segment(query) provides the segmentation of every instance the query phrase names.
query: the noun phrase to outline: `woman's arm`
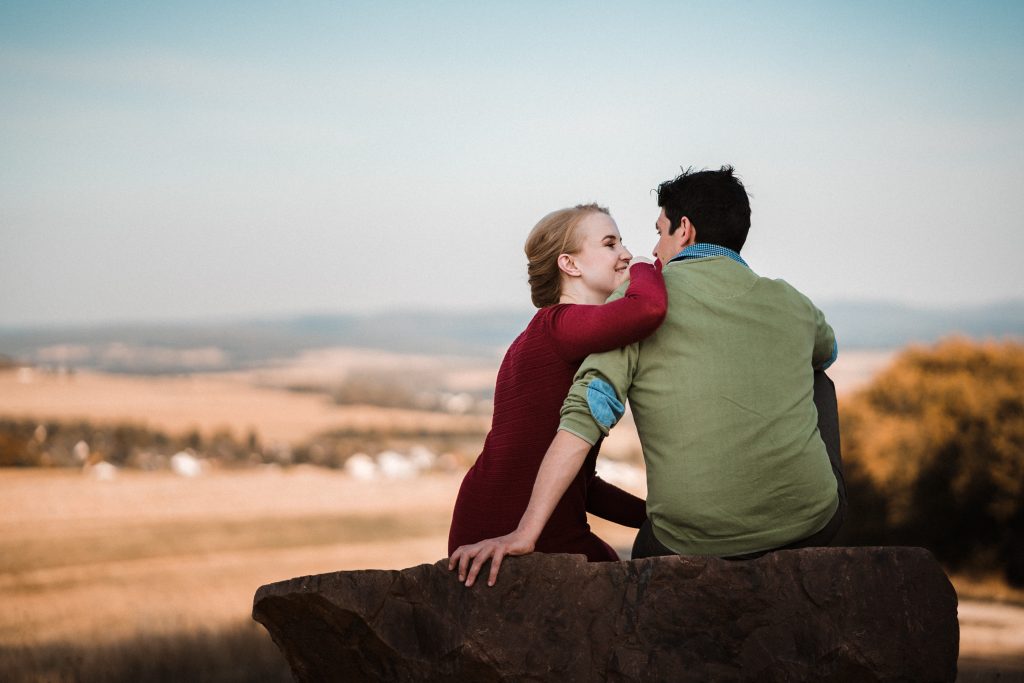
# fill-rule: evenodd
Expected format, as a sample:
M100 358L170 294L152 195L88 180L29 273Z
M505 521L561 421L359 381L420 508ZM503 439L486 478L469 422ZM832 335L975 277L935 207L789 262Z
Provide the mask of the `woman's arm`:
M523 555L533 552L536 542L554 509L583 464L591 447L590 443L570 432L558 431L544 457L536 478L529 503L516 530L502 537L487 539L474 544L460 546L449 557L449 571L458 567L458 577L467 587L472 586L484 564L490 559L491 563L487 584L494 586L503 558L509 555Z
M590 354L603 352L622 347L645 338L658 328L666 314L667 296L661 273L661 263L637 263L630 267L630 284L623 296L602 305L569 305L559 307L550 318L549 329L557 351L566 361L578 361Z
M603 480L595 474L588 481L586 507L587 511L609 521L625 526L639 529L647 517L645 501Z

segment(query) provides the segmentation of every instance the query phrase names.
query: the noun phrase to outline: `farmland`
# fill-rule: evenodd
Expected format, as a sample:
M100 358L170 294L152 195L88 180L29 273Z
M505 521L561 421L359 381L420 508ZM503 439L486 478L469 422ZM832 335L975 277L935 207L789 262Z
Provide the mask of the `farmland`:
M342 470L308 466L207 467L199 477L181 477L167 470L147 472L122 467L113 477L98 478L79 468L0 468L0 590L6 608L0 612L0 678L7 680L127 680L142 677L170 680L189 676L188 664L222 680L287 680L287 673L267 635L248 618L254 591L262 584L301 575L362 568L395 569L437 561L445 555L450 510L464 470L474 454L468 447L449 470L428 471L415 478L359 480ZM139 424L171 432L258 431L262 440L293 444L331 430L384 433L397 427L405 433L485 432L489 418L480 412L458 413L336 403L323 393L287 391L288 384L309 382L294 368L265 373L148 377L81 372L70 374L0 372L0 417ZM1012 605L1023 597L1003 587L955 577L960 595L985 599L961 602L963 680L973 672L1000 670L1007 675L1024 675L1024 610ZM847 358L834 374L841 392L861 383L886 357ZM494 368L462 366L458 380L442 378L446 386L474 392L493 379ZM637 461L636 434L626 425L607 446L608 455L620 460ZM597 533L624 552L632 542L632 531L594 520ZM164 660L178 663L163 673L147 667ZM634 491L643 495L642 478ZM995 596L1010 603L989 602Z

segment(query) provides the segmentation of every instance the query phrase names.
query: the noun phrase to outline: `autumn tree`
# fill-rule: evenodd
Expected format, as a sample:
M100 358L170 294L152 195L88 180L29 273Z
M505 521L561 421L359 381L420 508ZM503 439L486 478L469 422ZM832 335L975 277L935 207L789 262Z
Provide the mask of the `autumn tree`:
M844 461L850 495L851 515L840 541L853 544L897 544L926 546L951 568L969 570L1000 570L1012 584L1024 585L1024 346L1014 342L977 343L955 338L931 347L910 347L866 388L840 403Z

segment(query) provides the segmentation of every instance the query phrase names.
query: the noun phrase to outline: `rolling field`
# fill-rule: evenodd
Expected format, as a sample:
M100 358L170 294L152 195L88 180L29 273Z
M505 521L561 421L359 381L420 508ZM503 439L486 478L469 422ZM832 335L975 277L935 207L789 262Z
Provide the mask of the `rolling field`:
M259 585L302 575L363 568L396 569L437 561L445 556L450 507L461 479L459 474L427 475L415 480L360 482L338 472L309 467L215 472L191 480L168 473L121 472L113 481L96 480L74 470L0 470L0 592L5 606L0 612L0 678L7 680L77 680L15 675L32 673L33 659L49 649L122 652L148 651L151 658L160 657L168 641L191 653L208 638L217 643L230 633L248 648L261 647L266 667L281 665L263 630L249 623L252 596ZM1024 609L972 600L961 602L962 661L967 671L997 669L1003 671L1003 681L1024 673ZM595 520L596 531L619 549L629 548L633 531ZM37 665L35 674L55 664Z
M336 381L359 369L386 368L392 373L434 372L445 385L455 390L476 390L493 385L498 365L460 362L456 360L343 350L327 350L303 355L288 365L242 373L207 374L186 376L156 376L113 375L84 371L68 374L0 371L0 417L65 420L87 420L98 424L128 422L176 434L195 429L208 436L224 429L241 438L253 431L268 443L295 444L329 430L425 432L468 431L486 432L490 416L449 414L406 409L334 404L325 394L284 391L281 387ZM845 352L829 372L840 395L860 387L893 357L889 351ZM628 408L626 418L611 432L601 451L614 458L640 461L640 446ZM438 369L444 361L453 366L443 371Z
M96 643L117 641L142 631L160 633L225 626L248 617L252 596L259 585L293 576L356 568L397 568L434 561L445 555L450 502L459 483L456 476L423 477L415 482L356 482L337 472L298 467L293 472L271 469L212 474L190 480L167 473L120 473L114 481L99 481L75 472L35 470L0 471L0 588L6 608L0 612L0 643L13 644L83 638Z
M211 473L190 480L167 473L122 472L107 482L70 470L0 470L0 591L5 609L0 610L0 680L142 680L184 680L191 674L180 665L195 663L209 680L288 680L282 659L263 630L250 621L251 600L259 585L297 576L351 569L399 569L445 558L451 506L462 474L425 475L415 480L363 482L338 472L309 467L271 468ZM613 544L626 548L632 539L630 530L602 524L599 531ZM164 676L150 667L162 660L180 661ZM248 662L240 678L235 651ZM82 676L83 659L91 674Z
M99 423L131 421L150 428L175 433L195 429L207 435L225 429L240 437L254 430L264 439L272 442L295 443L329 429L375 431L423 429L429 431L472 428L486 430L490 417L475 415L458 415L393 408L336 405L324 394L292 392L256 384L250 375L206 375L155 377L103 374L84 371L66 375L35 372L25 375L9 371L0 373L0 417L70 420L84 419Z
M462 472L433 473L406 480L356 481L340 471L301 466L284 469L272 466L238 470L211 469L192 479L167 473L120 470L112 480L100 480L74 469L0 469L0 680L187 680L190 664L217 680L289 680L280 657L264 632L250 621L251 598L259 585L302 575L361 568L396 569L439 560L446 555L447 527ZM219 376L150 378L79 373L72 376L36 375L30 383L10 372L0 374L0 416L137 422L168 431L231 429L240 434L255 426L265 439L300 440L325 430L355 425L443 430L487 417L334 405L324 397L255 385L251 376ZM963 680L1024 680L1024 608L965 599L961 604ZM841 392L882 362L875 356L858 365L850 358L834 375ZM596 532L619 549L629 549L633 531L595 520ZM635 434L624 428L606 450L629 454L636 447ZM988 588L957 583L962 595L992 595ZM164 660L177 662L171 669L151 668Z

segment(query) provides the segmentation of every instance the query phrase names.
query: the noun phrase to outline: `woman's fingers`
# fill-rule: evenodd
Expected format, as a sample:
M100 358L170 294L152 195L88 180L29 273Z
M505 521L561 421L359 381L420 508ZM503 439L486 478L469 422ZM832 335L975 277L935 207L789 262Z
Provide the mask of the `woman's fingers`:
M471 556L470 553L472 546L464 545L459 547L449 556L448 568L450 572L459 566L459 571L460 581L463 580L465 573L465 567L466 563Z
M532 552L533 545L520 540L513 534L508 536L482 541L476 544L461 546L450 556L448 565L450 571L457 567L459 581L464 582L467 587L471 587L488 560L492 561L487 582L490 587L495 584L503 559L509 555L520 555Z
M473 559L472 564L469 566L468 573L462 572L460 570L460 580L463 581L466 587L471 587L475 581L475 578L479 571L479 564L485 551L480 552Z
M504 555L501 548L497 548L492 558L490 572L488 582L488 586L493 586L496 581L501 563Z
M459 568L458 575L460 581L465 581L467 576L467 570L471 561L476 556L479 551L478 546L481 544L475 544L472 546L465 546L459 561Z
M454 569L458 562L458 561L462 548L461 546L455 550L449 558L448 566L448 570L451 571Z
M483 542L479 545L483 546L474 558L468 575L465 581L466 587L471 587L474 583L478 574L482 568L484 563L490 558L494 551L495 544L492 540L488 542Z

